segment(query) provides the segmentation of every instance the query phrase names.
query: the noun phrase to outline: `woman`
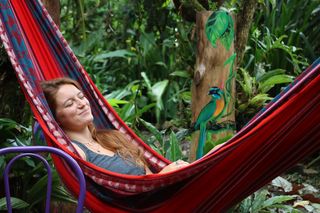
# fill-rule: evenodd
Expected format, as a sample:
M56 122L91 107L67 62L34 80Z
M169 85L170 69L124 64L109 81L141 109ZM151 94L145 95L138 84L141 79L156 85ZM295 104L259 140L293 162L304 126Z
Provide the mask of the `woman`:
M139 175L152 174L142 155L142 151L136 146L128 142L125 136L120 132L116 130L99 130L94 127L93 122L93 117L88 99L85 96L81 89L80 85L75 81L69 78L60 78L42 82L41 85L45 96L54 116L59 124L72 141L75 148L82 158L96 165L111 171L124 174L133 175ZM180 160L166 166L160 173L170 172L179 169L188 165L188 163Z

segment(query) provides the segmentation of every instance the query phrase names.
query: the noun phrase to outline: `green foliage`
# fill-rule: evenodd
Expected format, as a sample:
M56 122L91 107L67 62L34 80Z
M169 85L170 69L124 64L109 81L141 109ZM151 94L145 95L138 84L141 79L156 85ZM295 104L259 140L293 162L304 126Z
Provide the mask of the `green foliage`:
M319 44L320 34L319 35L320 29L318 26L320 19L320 0L308 0L304 1L294 0L286 0L280 1L268 0L264 0L256 14L253 30L259 26L267 27L275 36L279 37L282 35L287 35L285 43L290 46L294 45L294 46L302 48L302 55L308 58L312 61L316 59L320 52Z
M160 118L160 113L163 109L164 107L162 99L162 97L168 85L169 80L164 80L156 83L153 85L151 85L150 81L144 72L141 74L145 82L148 89L148 93L152 100L156 102L156 115L157 121L159 124Z
M190 77L185 72L181 71L177 71L170 76L170 79L166 79L153 84L145 72L141 72L142 79L131 82L127 86L122 89L116 90L105 96L109 103L113 106L124 121L131 125L132 128L137 129L135 125L138 119L148 112L148 120L154 120L157 124L161 124L163 120L170 118L175 118L178 110L176 106L185 103L189 103L191 99L189 91L186 91L186 88L180 89L178 84L173 79L177 77L182 78ZM156 113L152 114L149 113L152 109Z
M277 212L280 210L287 212L297 213L300 212L300 211L289 205L286 203L289 201L296 199L296 196L292 195L283 195L273 196L271 197L269 191L264 189L256 192L252 195L251 195L241 202L241 204L234 210L237 212L245 213L268 212Z
M24 208L27 212L36 211L42 208L42 204L45 199L47 180L47 172L43 165L44 164L35 158L25 157L18 160L14 163L10 172L10 186L12 193L13 208L20 209ZM4 141L1 143L1 147L22 146L28 146L32 145L31 127L26 127L9 119L0 118L0 134ZM51 166L53 176L52 191L52 199L69 202L74 202L72 196L61 186L59 177L54 167L50 156L44 156ZM0 157L0 166L1 176L3 176L4 169L8 162L16 155L14 154L9 154ZM5 208L5 201L3 197L0 202L0 208Z
M294 76L289 75L285 74L285 70L279 69L274 70L266 71L262 69L257 72L256 76L251 76L247 70L240 68L237 77L237 83L240 85L239 90L240 91L238 96L236 109L237 107L238 124L242 125L246 123L254 114L264 106L271 100L273 99L268 92L273 89L276 89L277 85L284 86L293 81Z
M155 102L148 102L150 101L146 95L141 92L145 87L142 81L134 81L127 85L124 89L116 90L109 94L105 96L111 106L113 106L121 118L134 129L136 129L136 123L141 116L147 111L153 108L155 108L156 104Z
M183 107L190 87L190 72L195 60L195 43L189 40L193 25L181 21L180 17L175 12L172 2L146 1L133 1L123 0L111 2L89 0L84 3L84 14L91 22L85 22L87 39L82 39L77 36L73 36L73 30L79 26L74 23L74 15L79 12L71 1L62 1L62 29L72 48L100 90L107 94L125 87L132 82L138 80L140 85L141 97L147 97L147 102L156 104L155 108L149 107L147 112L153 120L160 124L169 119L176 118L177 112L177 105ZM146 76L153 83L149 86ZM129 103L124 103L119 106L124 106ZM134 108L128 106L128 110ZM93 10L97 10L94 15ZM138 112L134 110L130 112Z
M174 132L171 132L170 137L170 146L167 152L168 154L165 156L172 161L176 161L182 158L182 152L179 145L178 140Z
M141 123L149 132L148 134L152 133L152 137L146 137L143 133L138 134L156 151L160 154L164 156L168 159L172 161L175 161L179 159L186 159L187 157L188 156L183 156L181 148L181 141L189 134L188 130L183 129L177 132L176 134L172 131L170 131L169 136L166 133L166 131L160 131L154 126L150 123L142 119L139 119Z
M14 121L10 119L4 118L0 118L0 137L2 140L2 146L10 146L11 142L12 143L17 146L18 145L25 145L20 141L22 140L26 141L29 145L30 143L30 136L28 133L31 131L30 128L24 127L26 126L21 125Z
M261 0L259 5L250 31L249 38L244 58L241 67L238 71L237 82L237 113L236 117L238 129L240 128L251 119L251 117L265 105L271 98L275 96L303 70L319 55L319 27L314 23L319 23L320 4L320 0L309 0L305 1L293 0L276 1L270 0Z
M280 35L280 37L273 35L267 27L260 29L254 25L249 43L250 47L247 48L246 55L244 62L247 62L238 70L237 81L238 85L237 110L237 123L240 128L249 121L251 117L255 114L287 85L292 82L295 77L307 66L307 59L301 55L302 49L295 46L286 44L285 41L286 35Z
M291 68L297 76L305 67L308 64L303 56L300 56L299 53L302 49L297 47L293 45L289 45L284 43L284 39L288 37L286 35L282 35L279 37L275 37L277 36L271 34L269 29L267 28L264 29L263 35L260 30L256 28L253 32L251 39L255 46L255 49L252 49L255 62L263 62L267 64L272 68ZM292 65L292 69L288 64ZM247 51L250 52L250 49Z
M23 209L29 206L29 204L22 200L18 198L11 197L10 203L11 202L12 209ZM0 199L0 210L7 210L6 202L6 198L4 197Z

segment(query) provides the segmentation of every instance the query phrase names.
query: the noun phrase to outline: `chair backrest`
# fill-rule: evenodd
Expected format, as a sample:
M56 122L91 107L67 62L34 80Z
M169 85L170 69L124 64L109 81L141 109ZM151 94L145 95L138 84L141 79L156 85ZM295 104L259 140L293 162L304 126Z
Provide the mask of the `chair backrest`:
M86 190L86 184L83 172L77 162L66 153L58 149L53 147L41 146L29 146L27 147L11 147L0 149L0 156L5 154L12 153L21 153L10 160L8 164L6 165L4 175L4 182L6 199L7 209L9 213L13 212L12 211L10 192L9 177L9 173L10 169L15 161L23 157L30 156L38 159L42 161L47 170L48 174L47 190L46 197L46 206L45 212L50 212L50 201L52 182L52 174L51 169L47 160L38 153L41 152L46 152L50 153L55 154L64 159L70 166L78 179L80 191L79 192L77 209L76 212L78 213L82 212L83 208Z

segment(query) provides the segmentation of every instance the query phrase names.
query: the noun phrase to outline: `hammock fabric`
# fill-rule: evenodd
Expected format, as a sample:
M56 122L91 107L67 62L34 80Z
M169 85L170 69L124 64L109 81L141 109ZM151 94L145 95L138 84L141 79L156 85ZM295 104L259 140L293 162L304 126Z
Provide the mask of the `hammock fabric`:
M15 70L18 80L36 118L45 134L48 145L61 149L77 160L87 177L89 187L99 185L107 195L109 199L103 201L94 193L87 191L85 204L87 208L93 212L131 212L136 211L171 212L175 211L184 212L220 212L225 211L241 200L255 191L308 155L320 148L320 59L316 61L268 105L238 133L223 146L214 152L193 163L189 166L170 173L141 176L131 176L114 173L103 169L81 159L51 114L39 84L41 80L65 76L71 77L80 83L91 104L97 127L117 129L126 134L129 141L143 148L145 158L155 172L159 171L170 162L152 150L127 127L105 100L81 65L54 23L41 3L36 0L0 0L1 11L0 32L1 38ZM74 194L78 194L79 188L78 182L66 164L57 157L53 156L56 167L66 185Z

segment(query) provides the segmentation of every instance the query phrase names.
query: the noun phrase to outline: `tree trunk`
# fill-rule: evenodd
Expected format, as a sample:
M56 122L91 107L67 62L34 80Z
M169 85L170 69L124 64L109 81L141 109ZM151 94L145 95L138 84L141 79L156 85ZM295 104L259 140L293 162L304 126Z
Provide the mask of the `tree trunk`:
M205 105L209 102L211 98L208 94L210 87L215 86L220 88L224 88L230 69L230 65L224 66L225 61L233 54L234 50L233 43L229 51L218 41L215 49L207 38L205 32L205 25L208 18L212 12L208 11L203 12L197 13L196 22L197 34L198 38L197 45L197 54L194 77L192 85L192 123L195 123L200 112ZM218 123L229 121L234 123L235 119L234 110L234 97L235 90L233 78L231 90L232 97L224 114L229 114L216 122ZM195 160L195 155L198 143L199 131L196 131L192 137L192 143L190 153L190 159L191 161ZM212 141L216 141L234 133L234 131L229 129L221 129L223 130L212 134ZM211 131L209 126L207 132Z
M60 0L43 0L43 3L49 13L53 19L53 20L58 27L60 27Z
M242 1L242 5L238 14L237 15L236 22L237 20L236 27L236 40L235 47L237 55L237 63L236 67L239 67L243 58L245 49L247 43L249 32L253 19L254 14L257 6L257 0L249 0L245 1Z

